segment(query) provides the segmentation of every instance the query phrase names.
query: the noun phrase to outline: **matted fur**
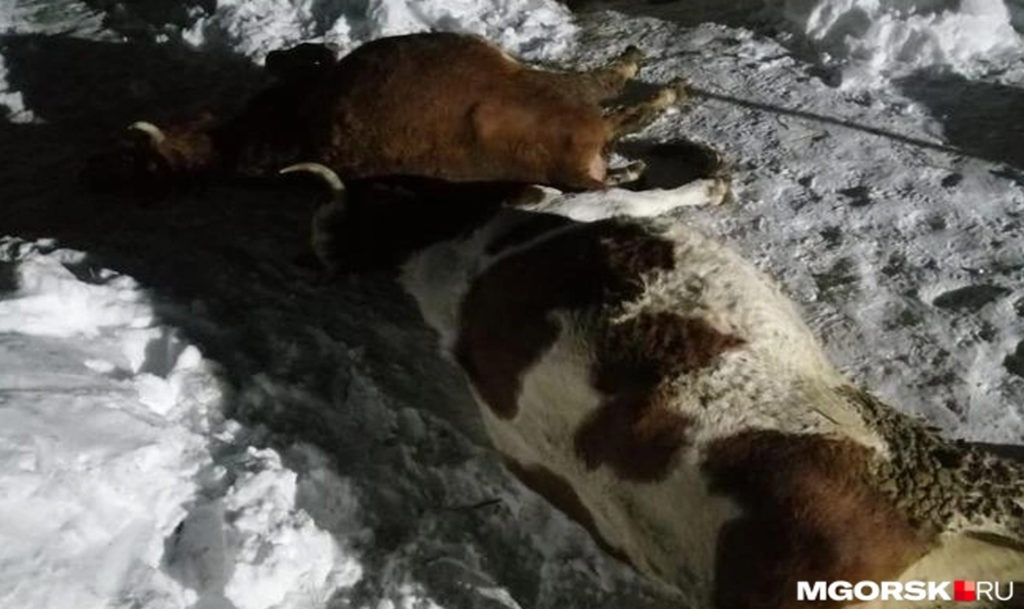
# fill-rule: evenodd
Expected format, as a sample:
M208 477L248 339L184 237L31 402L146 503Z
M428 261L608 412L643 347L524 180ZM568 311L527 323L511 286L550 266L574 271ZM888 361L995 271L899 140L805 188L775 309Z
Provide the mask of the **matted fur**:
M633 298L643 289L640 280L644 273L671 267L671 245L628 224L608 222L597 222L564 231L526 251L508 255L477 278L462 303L461 323L454 352L481 397L498 416L511 419L516 413L522 376L559 336L559 326L549 315L556 309L581 309L589 307L615 306ZM512 284L520 287L512 292L506 288Z
M722 333L702 319L681 316L667 311L645 312L610 325L596 354L592 380L595 389L605 396L601 406L577 429L574 439L576 450L588 468L593 469L607 464L621 479L648 482L664 479L670 471L674 460L687 440L687 431L693 420L673 410L671 404L673 393L671 382L680 376L710 366L724 352L742 345L743 339Z
M734 496L744 508L744 516L728 523L718 535L716 551L714 606L751 609L796 606L796 581L891 581L929 549L936 530L915 525L872 477L873 456L868 448L847 439L815 435L788 434L772 430L753 430L714 441L707 448L703 465L713 490Z

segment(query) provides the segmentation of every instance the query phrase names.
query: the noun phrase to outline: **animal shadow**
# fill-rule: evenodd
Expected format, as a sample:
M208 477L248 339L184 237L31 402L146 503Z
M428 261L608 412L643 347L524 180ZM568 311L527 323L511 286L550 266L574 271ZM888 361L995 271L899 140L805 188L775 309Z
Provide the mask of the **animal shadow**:
M623 569L608 578L592 570L558 566L538 553L532 529L521 526L507 501L527 498L484 448L476 407L460 374L437 355L436 336L424 326L413 302L398 287L391 272L372 272L317 286L295 268L291 257L308 243L313 198L287 184L213 185L144 207L134 200L85 192L75 179L81 160L118 135L133 120L148 119L158 123L205 108L229 110L264 82L260 71L245 60L220 53L204 53L172 44L108 43L46 35L11 35L0 38L9 89L20 92L38 122L17 124L0 119L0 180L4 185L0 214L0 235L55 239L58 246L85 251L94 265L130 275L149 292L160 322L178 329L183 343L197 345L205 357L215 361L226 390L225 413L286 457L298 445L318 447L335 473L351 482L370 541L355 548L365 572L358 596L373 606L396 585L389 578L410 577L445 606L492 608L496 604L463 585L475 560L487 566L479 587L501 585L525 607L566 607L582 594L592 608L668 609L673 603ZM178 349L175 340L156 340L146 352L149 371L163 373ZM166 565L169 575L194 586L194 576L181 563L200 544L178 543L178 563ZM203 538L216 518L200 512L190 518L197 537ZM0 295L17 288L15 269L0 267ZM333 531L330 514L320 516L310 507L321 528ZM407 218L393 217L387 227L416 228ZM213 588L207 606L224 606ZM352 606L340 595L331 606ZM553 594L547 581L558 580L560 590ZM352 542L343 531L337 531L339 542ZM476 501L502 498L473 509ZM211 455L221 450L211 441ZM404 551L417 553L406 562Z
M947 141L970 154L999 163L1004 163L1018 171L1024 171L1024 106L1024 88L989 82L969 80L961 75L921 71L897 81L897 85L904 94L927 108L935 118L942 123Z
M719 175L728 170L722 158L714 149L702 144L685 140L662 142L654 142L639 140L622 141L618 147L619 152L630 159L638 159L644 161L647 167L643 175L636 181L623 186L629 190L668 189L677 188L694 180Z

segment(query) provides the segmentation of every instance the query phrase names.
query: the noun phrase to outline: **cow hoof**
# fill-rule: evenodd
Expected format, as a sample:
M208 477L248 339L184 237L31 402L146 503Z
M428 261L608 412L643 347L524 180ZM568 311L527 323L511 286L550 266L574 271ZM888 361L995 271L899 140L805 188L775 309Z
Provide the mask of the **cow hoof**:
M706 194L709 205L716 206L733 202L731 186L731 178L727 175L718 175L709 179L706 188Z
M673 91L675 96L672 103L684 104L690 101L693 97L689 83L684 78L676 78L669 82L665 88Z
M634 45L629 45L611 64L612 69L620 74L627 79L631 79L635 77L639 71L643 63L644 55L642 51Z
M605 184L607 186L616 186L636 181L642 176L647 167L644 161L638 160L630 162L627 166L610 169L607 173Z
M617 62L623 64L633 65L637 67L637 69L642 66L645 60L645 54L639 48L634 45L630 45L617 57Z

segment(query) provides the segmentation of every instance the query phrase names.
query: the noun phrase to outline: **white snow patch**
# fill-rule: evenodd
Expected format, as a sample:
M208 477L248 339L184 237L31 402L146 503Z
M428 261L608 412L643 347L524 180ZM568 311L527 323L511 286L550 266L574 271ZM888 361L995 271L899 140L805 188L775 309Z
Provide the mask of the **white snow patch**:
M105 327L113 325L126 325L132 327L146 327L152 322L151 311L144 301L144 297L133 280L124 276L109 278L104 284L96 285L80 281L67 266L84 262L84 254L63 250L45 254L30 245L23 256L18 256L17 281L20 289L14 297L0 301L0 332L18 332L35 335L66 337L77 335L95 336ZM12 250L20 250L24 244L12 243ZM0 247L7 244L0 242Z
M31 111L26 108L22 94L15 90L11 89L7 82L7 69L3 55L0 53L0 119L6 115L6 120L15 123L29 123L36 122L36 118Z
M298 493L299 474L283 465L275 450L245 448L242 427L221 417L222 388L214 366L172 329L155 324L151 301L132 279L103 269L89 271L84 254L4 237L0 241L0 270L6 271L0 295L0 461L0 606L51 609L132 606L182 609L211 594L225 597L239 609L281 609L322 606L331 592L359 581L361 566L296 503L301 498L311 505L331 487L335 498L348 489L340 481L320 478L319 492ZM241 443L227 464L216 464L210 445L229 446Z
M841 67L844 85L853 87L877 84L880 78L900 75L924 68L945 67L967 75L981 74L993 60L1023 53L1021 37L1013 28L1010 9L1002 0L915 0L911 2L895 2L883 0L786 0L781 7L783 18L819 51L824 64ZM1012 10L1020 13L1019 5Z
M228 543L233 557L233 573L225 588L225 595L239 609L298 608L322 605L337 587L348 587L358 582L362 574L359 564L349 558L342 569L334 568L340 554L331 535L319 529L308 514L295 506L297 474L284 468L277 453L267 449L259 450L250 448L247 456L256 469L240 477L224 499Z
M310 0L221 0L212 14L200 17L182 33L187 41L197 46L205 43L226 44L236 51L259 61L271 50L313 39L324 40L346 51L377 37L428 31L453 31L479 34L498 44L508 51L533 57L551 57L563 52L573 40L576 29L566 8L553 0L370 0L356 4L340 2L314 2Z
M14 33L21 34L30 33L80 35L109 40L117 39L117 36L103 29L103 14L79 0L7 0L0 4L0 34Z

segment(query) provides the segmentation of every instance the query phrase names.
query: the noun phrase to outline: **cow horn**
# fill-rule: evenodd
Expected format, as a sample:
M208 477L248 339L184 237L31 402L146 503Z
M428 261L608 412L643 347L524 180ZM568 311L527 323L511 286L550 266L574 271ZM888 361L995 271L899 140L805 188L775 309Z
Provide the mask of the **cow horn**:
M322 179L330 189L331 197L329 201L319 205L313 215L311 225L311 247L329 277L338 271L338 260L337 231L346 214L344 184L334 171L325 165L314 162L303 162L280 169L279 174L302 172L310 173Z
M310 173L322 179L329 188L334 202L340 202L345 191L345 187L341 180L333 170L322 164L314 162L303 162L286 167L278 172L282 175L297 172L305 172Z
M147 135L152 145L157 146L163 143L166 137L162 130L152 123L145 121L136 121L129 126L127 130L141 132Z

